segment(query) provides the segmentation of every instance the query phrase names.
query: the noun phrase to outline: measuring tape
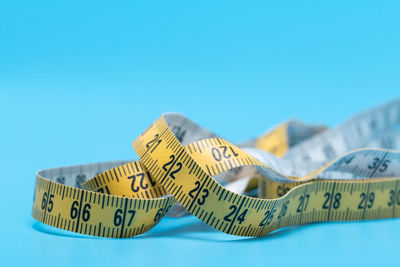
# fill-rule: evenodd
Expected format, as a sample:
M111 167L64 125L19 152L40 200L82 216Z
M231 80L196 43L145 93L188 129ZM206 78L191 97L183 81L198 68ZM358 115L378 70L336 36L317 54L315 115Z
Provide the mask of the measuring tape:
M151 229L166 215L180 216L188 212L217 230L230 234L244 236L262 236L276 229L288 226L315 222L357 220L400 217L400 152L380 148L396 149L400 147L398 128L400 121L400 101L395 101L381 107L361 114L333 129L290 121L277 126L259 138L237 146L221 138L178 114L165 114L156 121L132 143L141 161L120 161L50 169L37 172L32 214L38 221L62 229L83 234L106 237L129 237L141 234ZM371 149L363 148L371 145L378 148Z

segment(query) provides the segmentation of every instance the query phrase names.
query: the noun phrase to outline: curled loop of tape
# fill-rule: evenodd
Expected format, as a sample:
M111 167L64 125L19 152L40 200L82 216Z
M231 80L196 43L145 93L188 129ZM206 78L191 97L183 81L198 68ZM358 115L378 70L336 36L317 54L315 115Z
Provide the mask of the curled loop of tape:
M259 138L237 146L207 130L178 114L165 114L156 121L133 142L133 146L139 157L140 161L123 161L82 165L44 170L37 172L32 214L39 221L61 229L89 235L107 237L128 237L141 234L151 229L166 215L181 216L190 213L217 230L230 234L244 236L261 236L282 227L313 222L345 220L357 220L398 217L400 213L400 153L395 150L400 148L400 136L397 131L400 120L400 101L394 101L376 109L368 111L353 118L333 130L322 126L307 125L297 121L288 121L270 130Z

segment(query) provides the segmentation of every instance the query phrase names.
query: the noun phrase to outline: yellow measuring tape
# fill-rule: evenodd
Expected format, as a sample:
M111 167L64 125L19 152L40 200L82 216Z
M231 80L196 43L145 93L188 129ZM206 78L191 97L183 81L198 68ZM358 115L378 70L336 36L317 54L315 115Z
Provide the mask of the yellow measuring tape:
M92 164L44 170L37 173L32 215L38 221L61 229L89 235L107 237L129 237L144 233L157 224L173 206L179 203L184 209L215 229L230 234L244 236L262 236L276 229L288 226L315 222L357 220L398 217L400 213L400 153L379 149L357 149L322 165L305 175L298 177L286 174L269 166L263 158L250 150L267 151L280 157L287 155L286 163L296 167L295 158L290 158L291 151L303 143L311 143L323 133L331 131L321 127L310 128L305 136L309 139L303 142L301 134L297 136L297 140L290 140L289 123L285 123L252 142L248 151L214 135L176 114L168 114L161 117L132 143L141 161ZM379 126L368 130L373 134L400 120L397 103L384 108L395 114ZM243 179L260 182L257 186L250 182L240 190L241 194L228 190L230 184L238 183ZM330 150L324 145L321 149L327 158L340 150L338 146L330 145ZM243 191L258 189L258 197L247 195ZM362 120L374 119L383 112L378 111ZM273 160L282 160L265 152L258 152ZM319 147L313 146L317 155ZM344 177L336 177L339 172Z

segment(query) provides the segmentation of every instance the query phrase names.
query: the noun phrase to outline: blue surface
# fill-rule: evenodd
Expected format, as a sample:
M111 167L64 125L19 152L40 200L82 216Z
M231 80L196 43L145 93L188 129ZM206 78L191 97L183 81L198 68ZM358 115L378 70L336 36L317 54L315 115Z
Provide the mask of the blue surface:
M400 219L365 222L315 224L282 230L263 238L241 238L217 232L195 218L165 219L151 231L139 237L121 240L84 237L42 225L31 218L35 170L73 164L123 159L137 158L130 142L163 112L178 111L233 142L239 142L258 135L271 126L288 118L296 117L309 122L336 125L355 113L399 96L400 80L399 1L273 1L129 1L123 2L81 1L50 2L26 1L0 1L0 151L1 183L0 204L2 215L0 230L1 261L3 265L115 265L124 263L135 266L168 265L266 265L371 265L397 264L399 260L398 247Z

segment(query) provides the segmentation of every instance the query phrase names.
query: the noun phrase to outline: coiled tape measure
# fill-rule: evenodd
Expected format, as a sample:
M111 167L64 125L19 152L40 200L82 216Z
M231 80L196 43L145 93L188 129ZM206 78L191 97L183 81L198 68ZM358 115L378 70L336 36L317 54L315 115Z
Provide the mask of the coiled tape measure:
M230 234L244 236L262 236L278 228L314 222L357 220L400 217L400 152L392 151L400 147L398 128L400 121L400 101L395 101L356 116L333 130L318 126L306 125L296 121L289 121L274 128L261 137L237 147L178 114L165 114L156 121L132 143L141 161L120 161L50 169L37 172L32 214L34 218L43 223L62 229L83 234L105 237L130 237L144 233L156 225L166 214L180 216L188 212L217 230Z

